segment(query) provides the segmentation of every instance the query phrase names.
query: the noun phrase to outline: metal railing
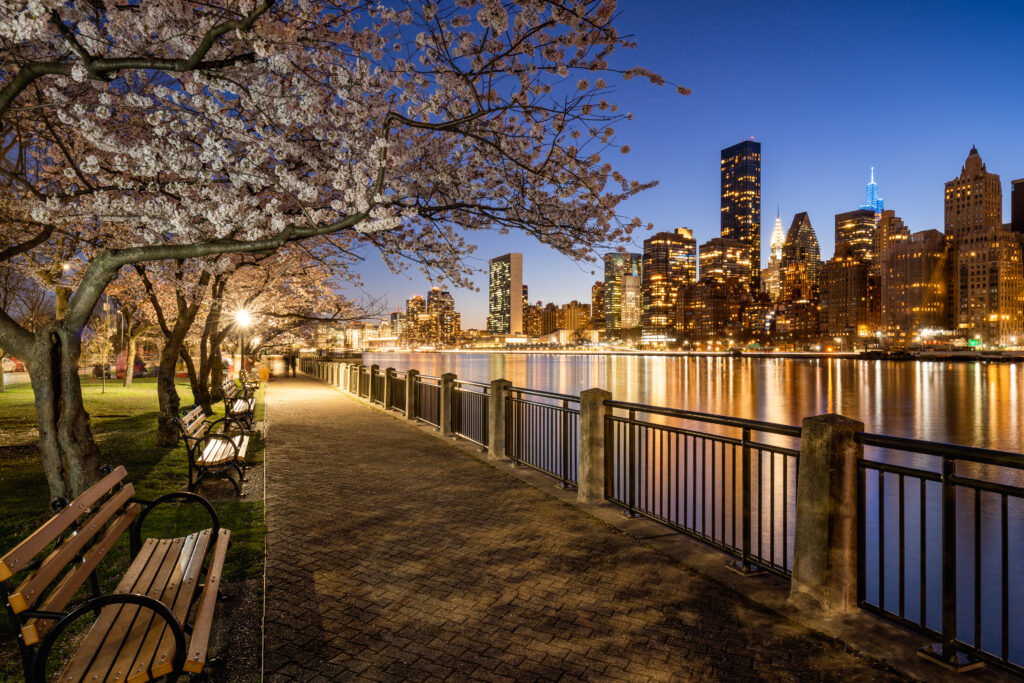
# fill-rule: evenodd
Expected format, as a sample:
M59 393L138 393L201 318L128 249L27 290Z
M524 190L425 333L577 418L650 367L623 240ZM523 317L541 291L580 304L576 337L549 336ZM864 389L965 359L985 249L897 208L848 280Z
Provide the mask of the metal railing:
M359 368L358 387L357 396L365 398L369 398L371 386L370 377L370 367L361 366Z
M383 405L385 394L385 384L387 379L384 373L378 371L377 373L371 375L373 383L371 397L371 402Z
M505 408L506 455L517 465L526 465L558 479L560 486L567 488L578 484L579 436L580 409L578 397L515 387L511 387L506 391Z
M866 610L938 639L937 657L952 660L957 650L1024 674L1024 503L1024 456L1019 454L864 433L856 435L865 448L881 448L887 462L866 459L859 462L858 603Z
M795 529L796 479L799 450L754 440L753 434L768 434L798 439L801 431L798 427L606 400L605 463L606 499L623 507L629 515L644 516L706 542L736 557L745 570L760 568L788 577L792 571L792 540ZM694 423L738 430L739 436L723 435L686 426Z
M452 429L455 434L479 445L485 449L488 445L488 435L490 392L490 386L486 384L459 380L455 380L452 390Z
M441 378L419 374L416 384L416 403L414 415L416 419L440 428Z
M384 406L387 409L392 409L404 412L406 407L406 386L407 376L405 372L396 372L387 378L390 383L388 391L388 404Z

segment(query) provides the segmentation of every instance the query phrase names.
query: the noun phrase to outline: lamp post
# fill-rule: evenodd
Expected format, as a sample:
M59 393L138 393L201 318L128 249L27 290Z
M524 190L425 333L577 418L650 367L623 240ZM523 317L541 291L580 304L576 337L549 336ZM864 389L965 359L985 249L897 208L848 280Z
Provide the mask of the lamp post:
M239 361L236 367L236 379L240 379L244 364L244 334L251 321L250 313L246 309L242 309L236 312L235 317L238 328L238 351Z

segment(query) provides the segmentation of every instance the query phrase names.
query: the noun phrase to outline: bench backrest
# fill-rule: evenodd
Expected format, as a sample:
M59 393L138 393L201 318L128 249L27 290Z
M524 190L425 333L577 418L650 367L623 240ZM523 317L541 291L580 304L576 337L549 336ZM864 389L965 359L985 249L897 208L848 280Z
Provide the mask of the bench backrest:
M226 380L221 387L223 396L229 400L235 398L239 392L237 384L232 380Z
M176 418L175 422L186 441L199 439L204 436L209 426L205 419L206 415L201 406L197 406L190 411L186 415Z
M124 467L120 465L54 515L28 537L0 558L0 578L8 595L8 606L16 615L29 610L59 612L65 608L99 563L140 514L141 506L130 501L134 493L133 485L123 481L126 475ZM50 624L52 620L18 619L25 645L35 645ZM18 576L18 585L12 585L12 578ZM45 557L34 560L45 552Z

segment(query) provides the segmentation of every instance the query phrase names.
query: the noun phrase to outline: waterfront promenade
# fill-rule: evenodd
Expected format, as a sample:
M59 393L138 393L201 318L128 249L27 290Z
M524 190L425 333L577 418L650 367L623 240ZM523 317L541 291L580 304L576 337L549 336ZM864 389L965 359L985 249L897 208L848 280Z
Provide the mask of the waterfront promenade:
M878 664L681 566L677 562L554 497L473 457L459 446L426 433L399 418L367 406L310 378L273 381L267 392L267 580L264 667L267 681L472 679L485 680L751 680L882 680L891 675Z

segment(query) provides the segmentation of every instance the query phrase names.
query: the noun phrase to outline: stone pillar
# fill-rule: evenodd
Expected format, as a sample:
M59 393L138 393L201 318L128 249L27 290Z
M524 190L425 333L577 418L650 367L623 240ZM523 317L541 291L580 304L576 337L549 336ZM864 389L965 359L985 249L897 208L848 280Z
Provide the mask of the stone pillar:
M390 367L385 370L385 377L383 403L384 407L386 410L391 408L393 401L392 395L393 391L392 383L396 372L394 368Z
M593 387L580 393L579 458L578 483L578 501L586 503L605 501L605 418L607 411L605 401L611 399L611 392Z
M454 388L454 383L457 377L455 373L446 373L441 376L439 415L440 430L443 435L453 435L452 413Z
M505 458L505 392L512 386L511 382L505 379L496 379L491 382L489 405L488 436L488 454L490 458Z
M408 370L406 373L406 400L405 404L406 408L406 417L410 420L415 420L416 416L417 384L419 373L417 370Z
M855 432L863 431L864 423L836 414L827 414L803 419L800 453L798 461L793 570L790 600L831 612L849 611L857 608L858 532L858 463L863 457L863 446L854 439Z

